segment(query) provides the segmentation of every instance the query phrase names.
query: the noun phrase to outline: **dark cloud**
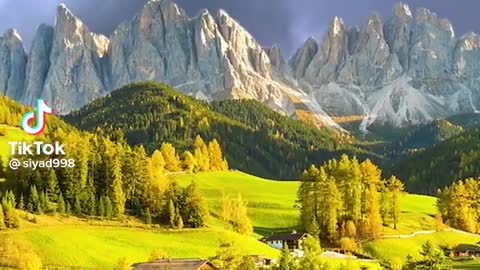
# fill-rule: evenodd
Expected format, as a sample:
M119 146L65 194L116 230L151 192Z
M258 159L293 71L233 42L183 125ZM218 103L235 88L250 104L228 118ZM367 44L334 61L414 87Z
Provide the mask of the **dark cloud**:
M348 25L362 25L371 11L376 11L384 17L390 16L392 8L397 1L393 0L365 0L359 1L343 0L209 0L177 0L176 2L192 16L196 15L202 8L207 8L214 13L220 8L226 9L235 18L265 46L278 45L283 48L287 55L291 54L304 40L310 36L321 38L333 16L341 16ZM26 46L30 45L36 26L43 22L53 25L56 7L62 1L94 31L109 35L119 23L132 18L141 8L147 0L4 0L0 0L0 31L4 31L9 27L17 28L24 39ZM480 1L476 0L448 1L428 0L404 0L414 10L419 7L426 7L451 20L459 36L468 31L480 32L480 19L477 14L480 7Z

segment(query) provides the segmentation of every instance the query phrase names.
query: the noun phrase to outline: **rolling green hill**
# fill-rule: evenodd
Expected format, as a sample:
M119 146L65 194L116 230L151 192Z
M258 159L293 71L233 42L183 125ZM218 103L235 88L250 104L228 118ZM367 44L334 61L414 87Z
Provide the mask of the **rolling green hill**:
M249 214L257 233L267 235L275 231L290 231L298 226L299 211L296 207L296 196L299 182L282 182L263 179L239 172L213 172L192 175L190 174L175 174L170 176L178 181L183 185L187 185L193 180L197 182L203 194L208 201L214 213L218 210L220 202L223 196L241 194L244 199L248 202L249 208ZM436 211L436 198L425 196L408 194L402 197L401 204L402 215L398 229L396 231L391 228L385 228L385 233L390 234L408 234L420 230L428 230L432 228Z
M176 148L182 150L190 147L196 135L201 135L205 140L217 139L222 145L230 167L263 177L288 180L297 178L302 170L312 164L318 164L344 153L360 156L377 157L349 143L349 139L329 130L321 130L292 120L273 111L258 103L241 101L208 104L184 95L165 85L154 83L139 83L129 85L113 92L106 97L95 101L89 105L65 117L66 121L79 128L89 131L101 129L107 133L117 130L124 131L127 142L131 145L143 145L150 152L156 149L164 142L173 143Z
M68 266L82 267L92 269L112 269L117 261L121 258L125 258L130 263L147 261L152 251L157 250L173 258L208 258L215 255L222 241L234 241L246 254L257 255L262 255L272 258L278 257L278 252L255 239L218 228L211 228L179 231L154 228L150 229L143 225L135 222L111 224L112 222L98 222L94 224L87 221L80 221L74 218L67 218L37 216L37 225L24 221L20 230L0 232L0 256L5 248L15 246L23 252L33 252L39 256L45 265ZM8 263L8 260L0 257L0 263ZM129 226L137 226L140 228L129 228Z

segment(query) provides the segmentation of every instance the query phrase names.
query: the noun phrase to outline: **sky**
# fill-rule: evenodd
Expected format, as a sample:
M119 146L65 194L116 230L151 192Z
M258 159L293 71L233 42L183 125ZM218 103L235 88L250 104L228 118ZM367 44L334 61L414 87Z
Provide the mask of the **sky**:
M262 46L270 46L277 45L284 51L284 55L289 56L310 36L321 39L333 17L338 16L342 17L348 26L360 26L365 23L369 14L375 12L386 18L392 14L393 6L399 1L391 0L175 0L178 5L186 10L189 15L194 16L203 8L207 8L215 13L219 8L224 9L241 24L259 41ZM57 4L64 3L71 9L73 13L86 23L91 31L98 32L109 36L118 24L125 20L131 20L148 0L0 0L0 33L4 32L9 28L16 28L22 37L25 47L29 47L37 26L42 23L53 25ZM480 0L404 0L410 6L413 11L420 7L425 7L435 12L441 17L447 18L453 23L456 34L460 36L467 32L474 31L480 33Z

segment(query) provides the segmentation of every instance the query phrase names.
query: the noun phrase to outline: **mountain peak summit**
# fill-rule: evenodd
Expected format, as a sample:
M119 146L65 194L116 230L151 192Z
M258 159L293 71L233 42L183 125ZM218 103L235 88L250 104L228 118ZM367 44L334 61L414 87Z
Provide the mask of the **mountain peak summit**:
M401 2L399 3L397 3L394 8L394 14L399 17L413 17L410 7L406 4Z

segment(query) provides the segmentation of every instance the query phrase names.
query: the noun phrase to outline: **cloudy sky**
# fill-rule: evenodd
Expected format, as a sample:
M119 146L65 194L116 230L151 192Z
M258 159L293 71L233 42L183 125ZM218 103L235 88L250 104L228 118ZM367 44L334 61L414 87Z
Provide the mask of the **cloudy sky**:
M348 25L362 25L371 12L378 12L383 17L389 17L396 0L246 0L177 0L176 2L192 16L196 14L200 9L205 8L215 11L221 8L226 10L235 18L265 46L278 45L289 55L307 38L311 36L318 38L323 35L329 22L333 16L341 16ZM131 19L148 0L0 0L0 31L4 32L8 28L17 28L28 47L30 43L36 27L43 22L53 25L56 7L60 3L64 3L94 31L102 33L108 36L120 22ZM420 7L429 8L440 16L449 18L452 22L458 36L470 31L480 32L480 0L406 0L413 10Z

